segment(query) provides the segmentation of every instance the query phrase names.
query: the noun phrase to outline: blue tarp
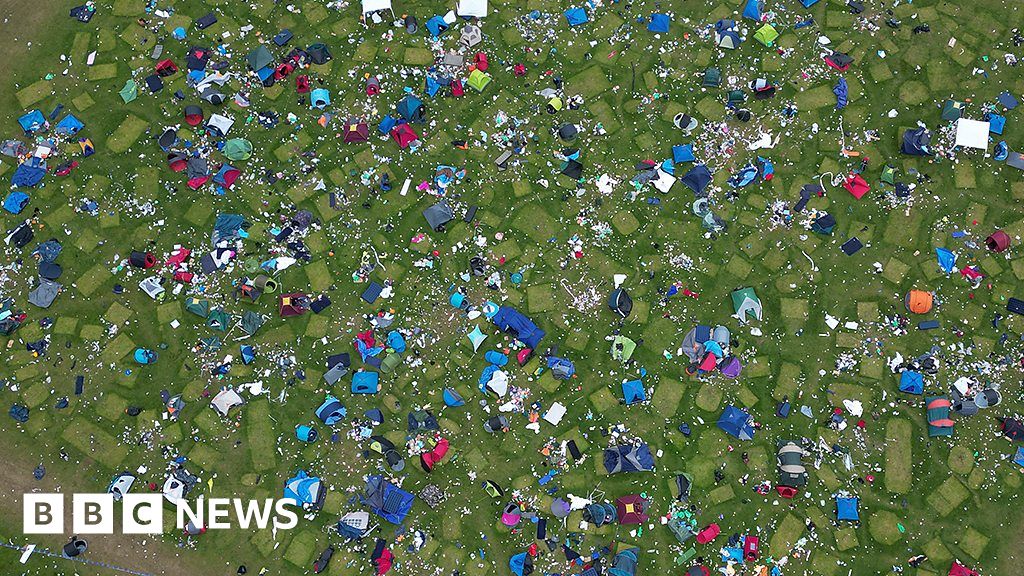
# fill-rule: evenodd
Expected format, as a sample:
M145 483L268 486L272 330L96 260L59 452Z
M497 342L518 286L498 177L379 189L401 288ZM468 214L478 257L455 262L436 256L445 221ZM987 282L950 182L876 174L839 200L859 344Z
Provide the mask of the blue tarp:
M676 145L672 147L673 162L679 163L684 162L691 162L695 160L692 144L687 144L685 145Z
M859 521L858 500L857 498L844 498L836 497L837 520L850 521Z
M576 7L567 9L564 13L565 18L570 26L576 26L581 25L589 21L586 11L582 8Z
M751 19L760 22L762 18L763 2L760 0L747 0L745 7L742 13L743 17Z
M818 0L800 0L801 4L806 8L808 8L812 6L818 2Z
M1014 462L1020 466L1024 467L1024 447L1019 447L1014 457Z
M45 128L47 123L42 112L37 109L27 113L19 118L18 121L25 133L30 134Z
M696 165L681 178L681 182L689 188L698 196L704 196L704 191L713 178L708 168L703 164Z
M13 174L11 180L12 185L18 187L32 187L38 184L42 180L46 173L46 168L45 161L36 157L32 157L26 161L19 165Z
M385 520L396 525L401 524L410 511L415 498L413 494L395 486L379 475L372 475L368 477L365 492L360 495L360 501L367 506L376 514Z
M3 203L3 209L13 214L19 214L27 205L29 201L29 196L23 192L17 191L12 191L6 198Z
M937 261L941 269L947 273L951 273L955 269L956 255L948 249L942 248L935 248Z
M491 318L492 322L505 332L513 332L518 340L531 349L536 349L546 333L524 315L511 307L505 306L501 306L496 314Z
M428 96L434 97L440 89L441 85L439 81L432 76L427 76L425 79L425 91Z
M55 131L60 134L70 135L74 135L84 127L84 124L72 114L69 114L61 120L55 127Z
M848 86L845 78L839 78L838 83L834 86L833 91L836 96L837 101L836 106L837 109L843 109L848 103Z
M907 370L902 373L900 378L899 389L903 392L915 394L923 394L923 375L915 371Z
M244 237L244 229L248 228L249 224L243 216L237 214L223 213L217 216L211 238L212 243L215 247L220 241L232 241L239 238Z
M656 13L651 16L650 22L647 29L652 32L657 33L665 33L669 32L670 23L671 21L668 15L664 14Z
M718 427L728 434L741 440L752 440L754 436L754 430L751 424L752 420L751 416L746 412L733 406L728 406L723 412L717 423Z
M293 501L296 506L300 506L306 509L320 509L323 504L326 493L326 489L320 479L316 477L309 476L307 472L303 470L299 470L295 477L288 479L284 488L284 499Z
M646 392L641 380L637 379L622 383L622 387L623 397L626 405L647 400Z

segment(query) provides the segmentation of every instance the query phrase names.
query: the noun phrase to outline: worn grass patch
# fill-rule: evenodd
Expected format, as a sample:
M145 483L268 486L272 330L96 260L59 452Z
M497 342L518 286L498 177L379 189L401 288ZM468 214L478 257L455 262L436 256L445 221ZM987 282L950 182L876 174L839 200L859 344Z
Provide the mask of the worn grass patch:
M912 426L910 422L903 419L891 418L887 424L886 429L885 459L884 480L886 488L891 492L904 495L910 491L913 477L912 470L912 451L911 440Z
M107 147L111 152L118 153L122 153L126 151L133 145L146 129L148 125L146 121L133 115L128 115L107 139Z

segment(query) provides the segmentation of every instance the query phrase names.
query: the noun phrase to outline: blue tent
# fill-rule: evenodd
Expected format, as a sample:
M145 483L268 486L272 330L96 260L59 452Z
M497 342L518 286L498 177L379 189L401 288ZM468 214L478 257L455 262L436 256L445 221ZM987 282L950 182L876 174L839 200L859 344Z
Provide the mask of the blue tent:
M462 406L466 403L459 393L451 388L446 388L443 392L443 399L447 407L457 407Z
M575 373L575 366L569 359L559 358L553 356L549 356L547 362L548 368L552 370L552 373L555 379L563 380L570 379Z
M315 411L316 416L322 420L326 425L331 426L335 424L345 417L347 411L337 398L331 396L327 396L324 402Z
M751 424L752 420L751 416L746 412L733 406L728 406L723 412L717 423L718 427L728 434L741 440L752 440L754 436L754 430Z
M730 177L727 181L729 185L735 188L741 188L750 184L757 177L758 173L757 167L753 165L748 165L735 174Z
M665 33L669 32L670 21L671 21L668 15L659 13L654 13L651 17L647 30L656 33Z
M917 372L909 370L905 370L901 375L899 385L899 389L903 392L914 394L923 394L923 375Z
M742 13L743 17L751 19L759 22L762 20L763 2L760 0L747 0L745 7Z
M848 103L848 85L845 78L839 78L838 83L834 86L833 91L836 96L837 101L836 105L836 109L843 109Z
M407 346L403 336L396 330L391 330L387 336L387 346L397 353L401 354L405 352L407 348Z
M687 144L685 145L676 145L672 147L673 162L677 163L686 162L691 162L695 160L692 144Z
M11 182L13 186L20 187L34 187L42 180L46 173L46 166L45 161L37 157L32 157L20 164L12 175Z
M713 178L708 168L703 164L697 164L681 178L681 182L689 188L698 196L705 196L704 191Z
M837 520L848 521L859 521L858 498L843 498L837 497L836 502Z
M636 547L630 547L619 552L613 557L612 564L608 571L608 576L635 576L640 549Z
M508 356L495 350L488 350L484 355L485 361L495 366L502 367L508 363Z
M84 124L72 114L69 114L61 120L55 127L55 131L59 134L70 135L74 135L84 127Z
M806 8L808 8L812 6L818 2L818 0L800 0L801 4Z
M353 374L351 386L351 392L354 394L376 394L379 390L379 373L370 371L361 371Z
M509 564L510 569L515 576L529 576L529 574L533 572L533 565L532 558L525 551L514 555L510 557Z
M628 405L638 402L646 401L647 399L646 391L641 380L637 379L622 383L622 390L625 403Z
M364 493L360 494L360 501L383 519L396 525L401 524L410 511L415 499L414 495L393 485L381 475L372 475L368 477Z
M567 9L564 13L565 18L570 26L577 26L588 22L589 20L588 16L583 8L576 7Z
M37 131L46 129L48 125L42 112L37 109L27 113L17 120L26 134L31 134Z
M1006 118L1003 116L995 114L990 114L988 120L989 120L990 132L1001 135L1005 126Z
M1020 466L1024 467L1024 447L1019 447L1014 457L1014 462Z
M427 76L425 79L425 91L428 96L433 97L437 94L441 87L440 83L437 79L432 76Z
M647 444L637 445L628 444L605 449L603 455L603 463L606 470L610 475L622 472L632 472L651 471L654 466L654 459Z
M318 88L311 91L310 96L310 105L314 108L323 109L331 103L330 95L328 90L323 88Z
M428 20L425 25L429 33L435 38L439 36L449 28L443 17L436 15Z
M956 255L948 249L942 248L936 248L937 262L942 270L947 273L951 273L955 269Z
M390 115L385 115L378 125L377 129L381 134L386 135L397 125L397 120Z
M3 203L3 209L13 214L19 214L27 205L30 199L28 195L19 191L12 191L6 198Z
M502 331L514 333L515 338L531 349L536 349L546 333L524 315L511 307L505 306L501 306L491 319L493 323L499 327Z
M326 494L326 487L319 478L310 476L303 470L299 470L296 476L286 481L284 488L284 499L292 501L295 505L307 510L319 510L323 505Z
M250 345L242 345L240 348L240 353L243 364L247 365L254 361L256 357L255 349Z
M408 122L423 122L424 120L422 101L415 96L408 94L396 105L396 110L399 115Z

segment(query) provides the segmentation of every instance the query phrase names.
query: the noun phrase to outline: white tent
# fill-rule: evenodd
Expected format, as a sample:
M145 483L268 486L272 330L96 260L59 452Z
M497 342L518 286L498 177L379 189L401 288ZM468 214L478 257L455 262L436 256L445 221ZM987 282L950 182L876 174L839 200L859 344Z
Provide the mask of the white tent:
M385 10L392 12L392 18L395 18L391 0L362 0L362 13L364 16L370 13Z
M984 150L988 148L989 134L989 122L985 121L978 121L961 118L957 120L955 145L970 148L980 149Z
M475 17L482 18L487 16L488 12L488 0L458 0L456 12L461 17Z
M244 399L233 389L223 389L214 398L211 403L212 408L222 417L226 417L231 408L241 405L245 403Z
M234 119L220 114L213 114L207 122L206 126L215 131L218 135L222 136L226 135L234 123Z

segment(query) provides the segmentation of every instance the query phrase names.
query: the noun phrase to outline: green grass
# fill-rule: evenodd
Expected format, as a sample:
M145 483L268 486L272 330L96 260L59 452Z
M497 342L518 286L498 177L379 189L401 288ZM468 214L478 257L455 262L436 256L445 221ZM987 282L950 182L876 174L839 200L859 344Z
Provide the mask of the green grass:
M905 494L911 490L913 474L912 447L911 436L912 430L911 423L902 419L890 419L886 427L885 458L884 479L886 488L891 492L899 494Z

